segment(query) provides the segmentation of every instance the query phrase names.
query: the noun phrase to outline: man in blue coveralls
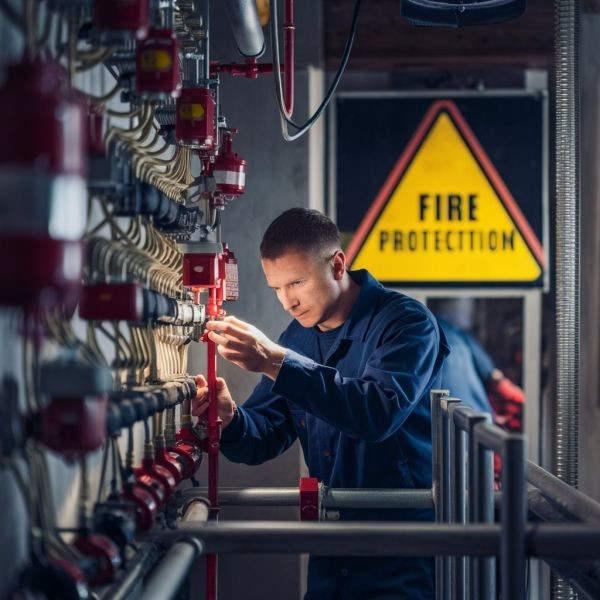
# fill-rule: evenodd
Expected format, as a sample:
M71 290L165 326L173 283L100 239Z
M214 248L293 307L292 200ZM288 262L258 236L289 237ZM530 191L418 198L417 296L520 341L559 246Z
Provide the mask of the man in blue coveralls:
M232 317L208 323L209 337L218 345L219 355L246 370L263 373L262 379L243 406L236 406L223 379L218 380L219 413L223 422L222 453L232 461L258 465L282 453L299 438L310 474L333 488L430 488L432 476L429 390L439 385L442 363L448 351L445 339L431 313L419 302L383 287L366 271L347 272L338 229L332 221L317 211L295 208L284 212L266 229L260 248L262 265L268 285L275 292L284 309L294 318L276 344L253 326ZM433 558L310 557L306 600L434 599ZM341 510L341 520L432 520L432 511L384 509ZM208 389L201 377L193 414L202 418L207 408Z

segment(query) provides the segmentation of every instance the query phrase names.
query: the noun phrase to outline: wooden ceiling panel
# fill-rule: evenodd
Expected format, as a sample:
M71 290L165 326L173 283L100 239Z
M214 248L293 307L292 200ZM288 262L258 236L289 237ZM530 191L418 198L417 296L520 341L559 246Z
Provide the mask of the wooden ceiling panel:
M433 67L440 66L482 67L487 66L550 66L553 60L553 2L549 0L527 0L527 9L522 17L500 24L456 29L409 26L400 16L400 0L363 0L357 34L348 69L393 70L409 66ZM346 42L355 0L324 0L323 6L325 23L325 49L327 68L336 68Z

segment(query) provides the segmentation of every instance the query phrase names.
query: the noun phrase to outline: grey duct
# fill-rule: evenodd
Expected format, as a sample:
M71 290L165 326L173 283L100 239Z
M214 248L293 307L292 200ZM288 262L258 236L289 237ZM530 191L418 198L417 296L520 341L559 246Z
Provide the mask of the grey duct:
M558 477L570 485L578 486L579 378L579 339L580 321L579 308L580 264L579 234L580 224L579 201L579 86L578 58L579 0L555 0L556 68L556 304L557 332L557 382L555 424L554 468ZM552 598L557 599L575 598L575 594L564 580L558 578L553 581Z
M226 4L234 37L240 53L246 57L259 57L264 53L265 47L264 35L259 20L255 0L227 0Z

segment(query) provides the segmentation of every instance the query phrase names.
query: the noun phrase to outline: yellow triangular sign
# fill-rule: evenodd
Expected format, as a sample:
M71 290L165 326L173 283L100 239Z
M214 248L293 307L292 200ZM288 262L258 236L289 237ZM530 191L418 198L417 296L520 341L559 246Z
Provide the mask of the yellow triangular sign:
M390 283L523 283L539 281L543 271L544 250L497 171L453 102L439 101L433 104L383 186L349 246L347 253L352 269L366 268L380 281Z

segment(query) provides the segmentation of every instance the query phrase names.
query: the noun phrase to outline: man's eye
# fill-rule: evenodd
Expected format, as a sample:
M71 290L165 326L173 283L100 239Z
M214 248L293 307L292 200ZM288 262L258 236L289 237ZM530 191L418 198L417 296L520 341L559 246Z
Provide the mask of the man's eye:
M293 282L292 281L291 286L297 286L303 283L304 282L300 280L298 281Z

